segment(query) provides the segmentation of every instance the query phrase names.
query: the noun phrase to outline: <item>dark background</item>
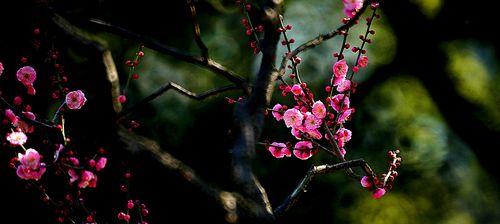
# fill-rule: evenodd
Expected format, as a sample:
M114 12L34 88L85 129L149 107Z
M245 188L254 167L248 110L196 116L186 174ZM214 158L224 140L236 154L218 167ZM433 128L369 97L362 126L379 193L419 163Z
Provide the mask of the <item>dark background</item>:
M448 0L385 1L382 5L382 19L376 22L374 44L368 48L370 67L359 76L360 86L352 101L357 111L349 127L354 133L348 151L350 158L365 158L377 170L384 171L386 150L401 147L404 164L394 190L377 202L357 184L341 173L319 177L295 207L282 219L283 223L492 223L500 219L498 152L500 145L500 102L497 90L500 85L498 58L499 42L495 31L498 27L497 9L490 0L474 4ZM49 117L59 104L43 92L44 74L50 73L50 68L44 66L44 50L54 46L61 52L61 63L70 75L69 87L86 91L89 102L82 111L68 114L67 119L75 150L88 157L99 147L108 148L110 161L98 184L99 188L89 194L89 206L97 209L102 217L115 223L116 212L125 206L126 197L118 191L122 174L129 169L133 172L131 197L144 199L149 204L151 214L150 223L191 223L197 221L224 222L224 211L216 206L213 200L185 182L178 174L170 172L148 154L130 151L120 142L113 116L110 93L98 52L69 36L50 22L51 13L57 12L79 27L86 37L110 49L117 64L122 85L128 72L122 62L132 57L139 43L97 29L86 22L89 18L97 18L117 24L165 43L193 53L197 53L185 2L180 0L159 3L155 1L101 1L6 1L0 8L0 60L6 69L0 79L0 87L4 97L10 99L23 88L15 85L14 76L22 56L28 56L33 64L40 68L38 78L40 94L29 100L39 117ZM223 95L199 102L169 92L129 117L142 123L136 132L158 141L162 147L194 168L207 180L223 188L231 188L229 146L231 142L232 106L226 104ZM240 23L242 16L231 1L210 0L198 2L199 19L203 36L212 56L222 64L251 79L255 73L257 64ZM165 82L174 81L196 92L227 84L225 80L203 69L145 48L146 55L138 70L142 78L132 83L129 103L136 102ZM4 205L0 213L4 220L14 220L18 223L54 223L55 217L42 203L36 193L16 177L14 171L8 168L8 160L16 154L9 147L0 149L0 181L2 185L0 196ZM275 160L263 147L258 147L254 169L266 189L273 205L279 204L311 165L331 162L327 156L321 154L306 162L293 159ZM290 35L300 43L338 26L341 16L341 1L309 0L285 1L285 22L295 26ZM331 54L341 45L338 38L303 54L302 77L322 95L322 85L327 82L333 60ZM282 125L269 118L261 141L286 141L291 137ZM41 28L42 51L34 51L32 45L34 27ZM42 180L51 185L57 185L58 177L48 176ZM277 93L272 103L286 101ZM357 35L352 35L351 44L358 44ZM236 99L240 94L236 92L227 95ZM361 25L352 32L360 32L365 28Z

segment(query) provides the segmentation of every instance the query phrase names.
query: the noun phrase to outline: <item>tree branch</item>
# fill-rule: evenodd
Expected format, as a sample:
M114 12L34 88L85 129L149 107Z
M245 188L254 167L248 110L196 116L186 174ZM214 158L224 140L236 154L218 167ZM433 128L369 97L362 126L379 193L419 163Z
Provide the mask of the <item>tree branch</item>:
M326 165L314 166L310 168L310 169L291 193L274 211L274 216L280 216L294 205L302 194L307 191L307 188L309 184L316 175L329 173L344 169L358 167L362 167L365 173L371 177L375 177L374 173L368 164L362 159L357 159L339 163L332 165Z
M152 38L135 33L125 28L100 20L96 19L90 19L89 22L92 25L96 27L136 41L140 42L149 48L171 56L179 60L194 64L202 67L206 68L214 73L222 76L240 88L242 88L248 96L249 92L248 86L245 80L234 72L228 69L222 65L211 59L204 60L203 57L197 56L193 56L182 51L176 48L171 47L163 44Z
M145 105L152 101L164 93L169 90L173 90L189 98L196 100L202 100L208 97L213 96L228 91L238 89L237 87L233 85L221 87L209 90L205 92L198 94L192 92L177 84L172 82L169 82L164 85L143 99L138 103L129 108L126 109L119 113L118 118L123 117L127 115Z
M196 0L186 0L190 11L191 19L193 24L193 28L194 38L201 52L202 57L205 62L209 59L208 50L207 46L204 43L201 38L201 33L199 24L196 18L197 12L196 13L196 8L194 2Z
M56 126L54 125L49 124L32 119L29 118L25 116L22 112L18 110L4 99L1 95L0 98L0 102L6 107L12 110L16 116L17 116L24 121L25 121L30 124L40 127L46 128L54 130L58 130Z
M215 200L227 213L226 217L231 217L231 219L237 219L241 212L246 212L254 214L260 209L260 205L251 200L249 200L236 192L225 191L215 187L208 183L201 177L197 174L195 170L163 149L154 141L145 137L134 134L124 129L119 129L119 135L122 142L126 144L126 149L132 152L145 151L149 153L160 163L166 168L173 172L178 173L183 179L185 181L191 184L207 195ZM240 211L237 209L243 209ZM236 222L238 220L232 220Z

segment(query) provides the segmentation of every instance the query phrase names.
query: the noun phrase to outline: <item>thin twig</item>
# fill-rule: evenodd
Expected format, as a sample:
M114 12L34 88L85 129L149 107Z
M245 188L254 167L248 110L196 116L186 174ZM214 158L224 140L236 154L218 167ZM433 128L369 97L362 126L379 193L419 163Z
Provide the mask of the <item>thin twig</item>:
M126 109L119 113L118 117L123 117L140 108L152 101L164 93L169 90L173 90L189 98L197 100L202 100L208 97L213 96L228 91L238 89L236 86L232 85L215 88L199 94L194 93L186 89L180 85L172 82L169 82L164 85L143 99L138 103L131 107Z
M208 49L207 47L202 40L201 35L200 27L196 17L197 14L196 9L194 2L196 0L186 0L188 5L193 25L194 38L201 52L204 61L207 62L209 57L208 53Z
M13 106L6 101L1 95L0 98L0 102L6 107L7 107L13 111L19 118L28 123L33 125L45 128L52 129L56 130L58 128L54 125L53 125L42 122L26 117L22 112L18 110Z

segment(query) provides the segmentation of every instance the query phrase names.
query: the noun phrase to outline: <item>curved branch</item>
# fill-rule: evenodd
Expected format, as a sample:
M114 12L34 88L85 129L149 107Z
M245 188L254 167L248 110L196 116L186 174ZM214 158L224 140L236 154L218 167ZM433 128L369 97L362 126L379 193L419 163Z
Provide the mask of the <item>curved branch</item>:
M127 115L141 107L147 104L163 94L164 93L169 90L173 90L189 98L196 100L202 100L208 97L212 96L228 91L238 89L237 87L233 85L216 88L207 91L199 94L194 93L177 84L172 82L169 82L164 85L143 99L138 103L131 107L122 111L118 116L119 118Z
M356 159L335 164L331 165L325 165L315 166L311 167L304 177L294 189L291 193L274 211L275 216L280 216L294 205L302 194L307 191L307 188L309 184L316 175L329 173L344 169L352 168L357 167L362 167L365 173L373 178L375 175L369 165L362 159Z

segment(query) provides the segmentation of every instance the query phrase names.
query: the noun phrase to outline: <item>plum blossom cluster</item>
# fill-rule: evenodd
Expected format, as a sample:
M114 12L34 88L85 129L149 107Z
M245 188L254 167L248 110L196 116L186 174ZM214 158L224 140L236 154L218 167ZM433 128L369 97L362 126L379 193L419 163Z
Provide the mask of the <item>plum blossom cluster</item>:
M351 106L351 95L355 92L357 85L353 79L355 75L368 66L369 60L364 47L372 42L369 36L376 33L370 28L374 18L380 18L376 11L379 3L374 2L369 5L373 11L372 15L366 19L367 27L365 34L358 36L362 43L358 46L353 46L352 51L355 55L355 60L350 63L343 53L352 46L347 42L349 28L337 31L343 38L341 50L333 54L335 60L332 67L332 73L330 81L325 87L326 96L322 99L317 97L303 80L299 76L297 67L300 62L291 57L292 65L287 67L293 71L288 75L293 83L289 85L281 76L279 80L283 83L279 85L282 96L292 98L293 105L286 105L278 103L268 110L277 121L282 122L289 130L295 141L266 143L267 149L275 159L294 156L299 159L306 160L310 158L321 150L325 151L344 161L347 153L346 147L352 136L353 132L346 127L346 122L350 120L355 112L355 108ZM390 189L397 174L395 170L400 164L401 158L397 156L400 150L388 152L392 159L388 173L383 175L380 181L373 172L363 177L361 181L363 187L373 190L373 198L380 198ZM364 4L364 0L342 0L346 17L341 21L346 24L357 14ZM284 39L282 45L287 46L289 55L291 52L290 44L294 42L287 37L286 31L289 30L284 24L280 16L281 27L278 32L282 33ZM326 142L330 147L323 146Z
M48 77L50 81L48 90L52 99L57 100L64 96L52 119L40 119L34 111L31 104L33 96L38 94L35 88L37 81L37 70L34 65L29 64L29 57L23 56L20 60L22 64L14 74L4 74L4 66L0 61L0 75L5 78L17 81L23 88L27 89L26 93L16 94L10 99L4 98L8 92L4 92L0 95L2 106L2 123L1 130L6 132L2 142L4 146L9 146L15 154L10 161L10 165L14 170L19 179L27 181L26 185L34 187L40 193L43 201L50 205L55 205L54 210L58 217L58 222L65 222L66 219L75 222L70 216L74 208L80 207L84 204L83 190L87 188L96 188L98 181L98 173L106 167L107 161L105 150L101 149L98 153L91 158L83 157L78 157L76 152L72 148L71 139L66 133L64 114L69 110L80 110L86 105L87 101L85 94L82 90L71 91L63 85L68 79L63 69L57 62L59 55L58 50L52 49L48 52L48 58L44 62L53 64L54 71ZM69 185L77 189L69 191L63 199L59 199L49 196L49 192L43 180L45 175L49 172L67 179ZM91 218L94 213L89 213L85 223L96 223ZM52 132L59 136L54 138L50 137ZM41 42L36 41L36 48L40 47ZM40 32L38 28L36 33ZM8 76L12 75L13 79Z

